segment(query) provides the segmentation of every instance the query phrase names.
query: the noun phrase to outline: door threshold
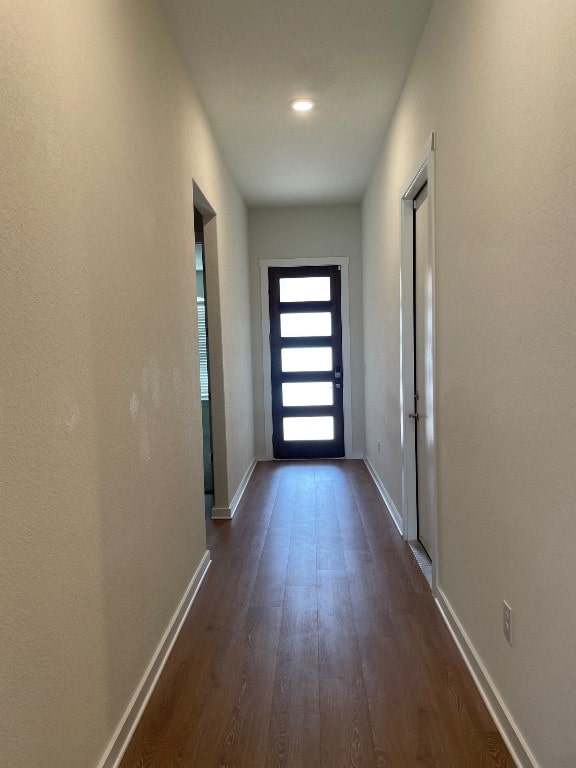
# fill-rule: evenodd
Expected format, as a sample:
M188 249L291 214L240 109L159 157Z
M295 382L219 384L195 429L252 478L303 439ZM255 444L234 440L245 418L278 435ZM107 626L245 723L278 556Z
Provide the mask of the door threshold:
M408 542L417 563L431 588L432 585L432 563L428 554L418 539Z
M324 457L321 456L317 457L293 457L281 458L273 457L272 461L291 462L316 461L337 461L344 460L347 458L344 456Z

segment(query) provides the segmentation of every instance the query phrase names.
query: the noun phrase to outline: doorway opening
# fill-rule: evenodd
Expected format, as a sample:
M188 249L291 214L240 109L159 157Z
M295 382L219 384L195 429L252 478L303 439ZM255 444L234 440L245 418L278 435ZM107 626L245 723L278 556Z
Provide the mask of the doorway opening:
M205 296L204 304L207 334L207 362L210 414L210 428L212 464L213 503L210 516L214 519L229 519L231 515L228 484L228 457L226 427L226 415L224 389L222 327L220 301L219 268L217 227L217 215L200 188L194 182L193 189L193 203L195 211L195 227L202 225L202 248L204 271L203 275Z
M205 515L210 518L214 505L214 483L213 460L212 427L209 360L209 346L207 318L206 262L204 248L204 229L203 216L195 206L194 211L196 286L197 314L199 349L199 367L203 444L204 493L205 501Z
M435 411L434 406L434 267L435 253L434 136L432 135L414 172L410 177L402 195L401 268L401 382L403 485L403 536L410 544L418 562L435 592L438 572L437 551Z

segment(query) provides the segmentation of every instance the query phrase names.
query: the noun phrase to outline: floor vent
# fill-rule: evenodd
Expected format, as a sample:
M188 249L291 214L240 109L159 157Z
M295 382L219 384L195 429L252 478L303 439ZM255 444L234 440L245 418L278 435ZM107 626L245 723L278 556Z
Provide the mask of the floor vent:
M432 585L432 564L428 554L420 542L418 540L409 542L410 546L418 565L426 578L430 586Z

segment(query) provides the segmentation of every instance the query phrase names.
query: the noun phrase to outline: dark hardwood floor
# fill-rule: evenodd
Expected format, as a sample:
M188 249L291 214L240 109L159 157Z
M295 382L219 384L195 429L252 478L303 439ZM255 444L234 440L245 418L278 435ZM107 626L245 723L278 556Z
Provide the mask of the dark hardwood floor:
M213 563L121 764L121 768L461 768L515 767L436 609L429 588L410 551L394 528L362 461L317 461L258 464L234 520L207 524Z

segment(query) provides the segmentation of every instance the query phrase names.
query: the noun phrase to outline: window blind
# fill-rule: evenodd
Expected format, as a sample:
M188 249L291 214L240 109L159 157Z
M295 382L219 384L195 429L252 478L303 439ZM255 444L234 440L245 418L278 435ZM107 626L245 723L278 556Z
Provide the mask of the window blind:
M199 346L200 380L201 400L209 400L209 385L208 366L207 343L207 335L205 309L205 303L203 298L197 297L197 304L198 326Z

